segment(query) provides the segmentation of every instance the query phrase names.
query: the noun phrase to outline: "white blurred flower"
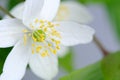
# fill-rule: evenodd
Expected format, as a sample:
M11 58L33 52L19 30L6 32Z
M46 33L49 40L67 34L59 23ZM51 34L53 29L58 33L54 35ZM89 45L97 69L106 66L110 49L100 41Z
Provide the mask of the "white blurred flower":
M85 6L81 4L76 1L68 1L70 0L61 2L59 9L59 10L55 19L55 20L60 21L64 21L62 20L67 21L65 20L69 21L73 21L78 22L83 24L87 24L91 22L93 19L92 15L91 15Z
M92 16L84 5L81 4L76 1L65 1L61 2L58 12L54 20L55 21L73 21L78 22L83 24L87 24L91 22L92 22L93 18ZM11 14L12 14L19 19L22 19L22 13L24 9L24 3L21 3L19 4L11 10ZM66 46L61 45L61 49L59 50L57 55L60 57L64 57L68 52L69 51L69 47L64 47Z
M49 80L56 76L56 75L58 71L58 62L56 53L59 51L61 45L62 46L72 46L80 44L89 43L92 39L94 34L94 30L91 28L89 26L80 24L70 21L56 22L53 20L56 15L59 6L60 0L52 0L54 1L46 0L26 0L26 2L24 4L24 9L20 8L21 11L17 10L17 13L19 13L19 17L18 15L14 16L17 18L13 19L9 19L11 18L5 19L0 21L0 27L1 25L0 32L0 47L4 48L7 47L14 46L14 47L8 56L6 60L4 65L3 72L0 77L0 80L21 80L25 73L26 68L29 63L31 69L37 76L47 80Z

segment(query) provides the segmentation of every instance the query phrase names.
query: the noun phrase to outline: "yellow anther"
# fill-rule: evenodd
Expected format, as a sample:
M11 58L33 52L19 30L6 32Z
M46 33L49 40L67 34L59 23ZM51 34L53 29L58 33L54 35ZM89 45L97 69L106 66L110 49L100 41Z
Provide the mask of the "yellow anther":
M25 33L29 31L26 29L23 30L24 34Z
M45 26L41 26L41 24L39 28L43 28Z
M49 43L48 42L48 46L51 47L53 45Z
M50 47L51 48L49 48L52 53L55 54L57 53L57 50Z
M44 38L40 38L40 40L38 41L43 42L44 40Z
M53 49L51 47L49 48L52 53L53 51Z
M54 41L56 40L52 38L53 39L51 39L53 43Z
M53 50L53 54L56 54L57 52L57 50Z
M32 44L32 47L35 47L35 44Z
M54 26L54 24L50 22L48 22L48 27L53 28Z
M24 39L23 37L24 41L24 45L26 45L27 40L27 36L28 35L24 34Z
M42 46L38 46L37 48L36 46L36 52L39 53L42 48Z
M40 23L44 23L44 20L40 20Z
M48 51L44 51L46 52L42 52L41 55L43 57L49 56Z
M52 25L52 23L50 22L48 22L48 25Z
M60 33L53 29L52 30L51 35L54 36L61 38L61 37Z
M38 23L40 21L37 19L35 19L35 23Z
M52 28L54 27L54 26L53 24L48 27Z
M56 45L59 45L61 42L57 40L55 41Z
M60 50L60 46L56 46L56 49Z
M33 48L32 50L32 54L36 53L35 52Z
M48 29L46 26L44 29L44 31L45 33Z

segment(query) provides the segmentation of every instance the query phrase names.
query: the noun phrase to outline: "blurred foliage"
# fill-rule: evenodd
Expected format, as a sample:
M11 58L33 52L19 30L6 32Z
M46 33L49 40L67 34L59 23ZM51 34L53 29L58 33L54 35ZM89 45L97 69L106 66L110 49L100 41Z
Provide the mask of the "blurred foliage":
M8 10L10 10L19 3L24 1L26 0L9 0L8 5Z
M106 6L106 10L107 10L110 18L109 18L113 26L114 31L116 34L119 41L120 43L120 9L119 11L120 7L120 0L77 0L80 2L85 4L88 3L101 3L105 5Z
M103 73L105 77L105 80L120 80L120 52L116 52L115 54L112 54L102 60L102 67Z
M106 4L105 2L106 6L106 7L108 11L109 16L111 19L110 18L112 25L113 23L113 26L117 35L119 42L120 40L120 0L106 0Z
M101 69L101 64L102 63L98 62L94 64L86 67L82 69L77 70L71 73L66 76L63 77L59 80L103 80L102 70Z
M99 62L96 63L88 66L84 68L77 70L59 79L62 80L120 80L120 52L115 52L117 53L113 53L109 55Z
M72 49L70 49L70 51L66 54L68 55L63 56L65 57L59 58L59 63L60 67L61 67L67 71L68 72L70 72L74 70L73 61L73 56L74 58Z
M0 17L0 21L2 19L1 15Z
M106 0L77 0L81 3L85 3L83 4L90 3L101 3L105 1Z
M5 60L12 48L0 48L0 74L1 74Z

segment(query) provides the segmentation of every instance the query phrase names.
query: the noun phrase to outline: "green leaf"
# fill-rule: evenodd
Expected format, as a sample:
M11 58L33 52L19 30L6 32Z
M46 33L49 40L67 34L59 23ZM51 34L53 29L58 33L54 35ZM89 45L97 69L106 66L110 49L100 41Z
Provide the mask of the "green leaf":
M102 68L105 79L106 80L120 80L120 52L116 52L116 53L110 55L104 59L102 61Z
M2 19L1 15L0 17L0 21Z
M117 53L110 54L103 59L101 61L94 64L90 65L86 67L75 71L59 79L62 80L120 80L120 52L115 52Z
M102 3L106 1L104 0L77 0L81 3L85 3L83 4L90 3Z
M103 77L101 67L101 62L96 62L98 63L93 64L82 69L77 70L69 74L68 75L61 78L59 79L62 80L104 80Z
M9 0L8 5L8 10L10 10L19 3L24 1L26 0Z
M0 48L0 73L1 75L2 71L5 60L12 48Z
M61 58L59 58L59 63L60 67L64 68L66 71L70 72L74 70L73 61L73 53L72 48L67 54L67 55Z
M120 1L120 0L107 0L106 2L106 6L110 19L110 20L113 25L112 24L114 31L115 29L115 33L117 34L117 37L120 43L120 3L119 5Z

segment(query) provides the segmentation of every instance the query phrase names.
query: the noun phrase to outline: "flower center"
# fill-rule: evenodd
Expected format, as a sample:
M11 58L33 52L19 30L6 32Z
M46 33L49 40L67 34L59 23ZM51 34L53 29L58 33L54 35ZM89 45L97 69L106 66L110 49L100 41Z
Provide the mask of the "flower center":
M31 50L33 54L35 53L39 54L43 57L49 56L51 53L56 54L57 52L60 48L60 42L61 36L59 32L57 31L55 27L58 27L59 25L60 24L55 24L51 22L45 20L41 20L35 19L35 21L31 24L30 25L31 29L32 27L32 31L24 30L23 29L24 35L24 39L23 37L24 41L24 43L25 45L28 39L27 38L27 37L31 37L32 39L32 50Z
M35 30L32 34L32 39L37 42L41 42L45 41L46 35L44 31L42 30Z

